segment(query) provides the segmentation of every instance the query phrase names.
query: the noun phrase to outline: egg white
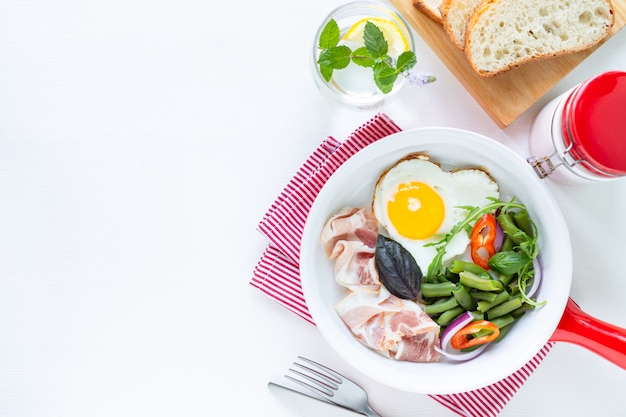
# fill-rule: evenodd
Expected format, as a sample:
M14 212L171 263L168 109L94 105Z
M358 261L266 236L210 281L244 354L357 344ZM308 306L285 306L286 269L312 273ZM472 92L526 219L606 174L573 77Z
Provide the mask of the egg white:
M426 155L410 155L399 161L391 168L381 175L375 187L372 209L378 222L387 232L390 238L395 240L411 253L424 273L436 255L436 249L425 245L438 241L458 223L464 219L468 212L458 206L482 207L490 202L489 198L499 198L499 191L498 186L494 179L484 171L476 168L451 171L444 171L436 164L430 161ZM394 198L396 192L401 184L407 184L415 181L427 184L437 192L444 202L445 210L443 222L435 234L423 239L413 239L405 237L398 232L389 218L387 210L387 203ZM465 252L470 242L469 236L465 233L458 233L448 245L443 260L445 262Z

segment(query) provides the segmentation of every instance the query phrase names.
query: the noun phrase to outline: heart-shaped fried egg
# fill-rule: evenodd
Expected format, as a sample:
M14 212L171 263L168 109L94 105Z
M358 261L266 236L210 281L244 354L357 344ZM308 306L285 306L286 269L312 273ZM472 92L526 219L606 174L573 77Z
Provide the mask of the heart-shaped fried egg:
M484 171L476 168L445 171L423 155L412 154L401 160L383 174L376 183L372 205L372 209L378 222L387 232L390 237L402 245L411 253L422 270L426 270L436 254L436 249L425 244L439 241L456 224L466 217L468 210L459 206L481 207L489 203L489 198L499 198L498 185L492 177ZM469 238L466 233L458 233L447 246L444 262L464 252L469 244Z

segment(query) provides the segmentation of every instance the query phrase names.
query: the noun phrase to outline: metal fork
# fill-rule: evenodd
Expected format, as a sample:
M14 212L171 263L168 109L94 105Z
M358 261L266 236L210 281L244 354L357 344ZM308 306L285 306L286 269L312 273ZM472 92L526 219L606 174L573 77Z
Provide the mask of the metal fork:
M316 362L298 355L298 359L302 362L293 362L294 368L288 369L295 377L289 374L285 375L286 378L306 388L314 393L321 398L340 406L370 417L382 417L369 406L367 394L364 389L349 379L329 368Z

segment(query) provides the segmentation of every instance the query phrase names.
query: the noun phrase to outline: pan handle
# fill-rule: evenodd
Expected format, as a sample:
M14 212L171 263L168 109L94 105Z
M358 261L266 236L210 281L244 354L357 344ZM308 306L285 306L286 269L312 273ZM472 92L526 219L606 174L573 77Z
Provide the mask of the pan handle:
M567 342L579 345L601 356L626 370L626 329L613 325L597 319L587 314L570 298L569 298L563 315L560 322L550 340L554 342Z

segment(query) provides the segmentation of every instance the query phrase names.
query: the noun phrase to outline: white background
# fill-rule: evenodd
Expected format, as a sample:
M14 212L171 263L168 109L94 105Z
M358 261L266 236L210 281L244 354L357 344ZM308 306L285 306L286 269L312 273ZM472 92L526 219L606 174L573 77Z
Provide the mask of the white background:
M329 134L341 140L375 113L341 108L320 96L309 73L309 53L314 32L327 13L342 2L336 0L294 1L130 0L0 0L0 417L176 416L254 415L283 417L300 415L276 399L265 387L269 379L279 379L297 354L324 361L367 387L373 405L383 416L454 416L427 396L391 390L367 379L341 361L314 328L247 284L267 241L254 229L270 203L317 144ZM586 312L626 328L624 254L626 183L620 182L582 187L549 184L563 210L572 234L575 270L571 294ZM508 128L500 130L417 35L418 68L436 75L439 81L423 88L408 88L382 109L404 129L439 125L475 130L526 154L529 124L544 103L587 77L608 69L626 69L626 33L622 30ZM501 416L622 415L625 371L579 347L559 343L505 410Z

